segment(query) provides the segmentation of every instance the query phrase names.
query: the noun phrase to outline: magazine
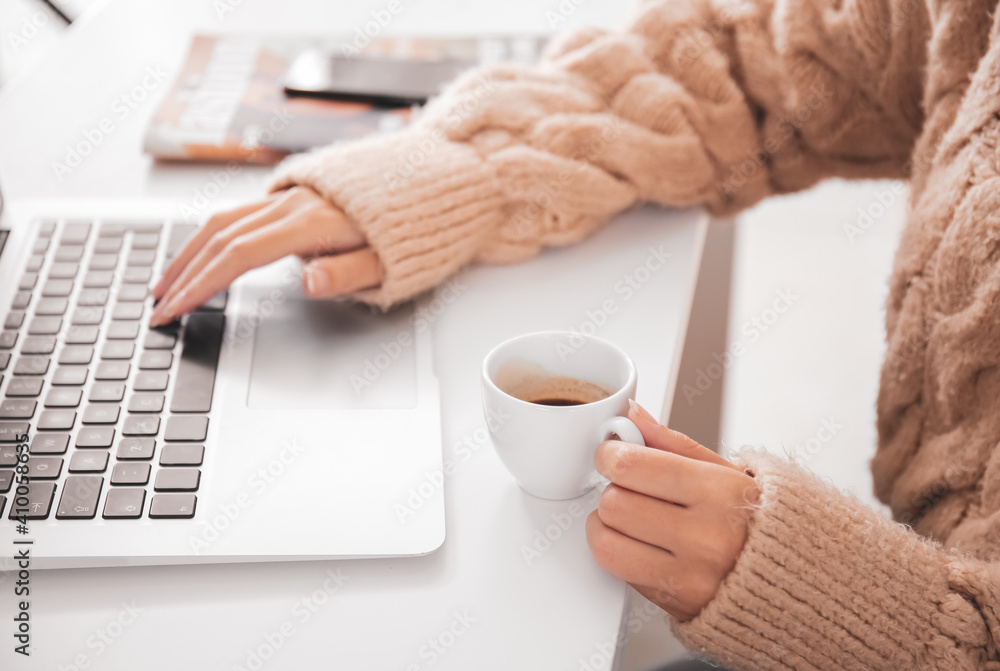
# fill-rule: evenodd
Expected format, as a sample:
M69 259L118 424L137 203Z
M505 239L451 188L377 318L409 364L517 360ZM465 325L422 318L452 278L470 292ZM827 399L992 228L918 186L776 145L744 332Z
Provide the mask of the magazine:
M285 95L281 80L297 55L308 49L321 48L344 56L358 52L356 36L322 41L237 35L197 35L192 39L187 57L175 81L155 111L144 138L144 151L160 159L194 161L229 161L274 164L288 154L376 132L398 129L407 123L413 108L385 108L362 103ZM451 59L480 64L499 61L527 63L536 62L545 44L541 37L511 37L449 38L419 37L379 37L363 45L359 53L378 56L435 60Z

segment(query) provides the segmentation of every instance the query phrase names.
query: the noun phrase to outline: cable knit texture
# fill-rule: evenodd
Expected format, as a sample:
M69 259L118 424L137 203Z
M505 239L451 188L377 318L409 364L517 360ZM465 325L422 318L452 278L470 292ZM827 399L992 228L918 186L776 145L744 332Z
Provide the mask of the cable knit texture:
M897 254L887 307L887 348L878 400L879 447L872 464L877 495L892 508L894 523L786 462L751 451L744 455L764 489L738 563L707 608L674 630L690 646L737 669L1000 669L1000 346L1000 40L995 0L650 0L639 5L624 31L581 30L557 38L538 68L497 66L471 71L425 108L413 125L397 133L334 146L293 159L280 168L273 188L307 184L341 207L363 231L386 268L383 285L355 296L385 308L427 289L469 262L511 263L532 256L545 247L578 242L619 211L641 200L676 206L702 204L719 213L735 212L769 195L802 189L827 176L910 178L912 212Z

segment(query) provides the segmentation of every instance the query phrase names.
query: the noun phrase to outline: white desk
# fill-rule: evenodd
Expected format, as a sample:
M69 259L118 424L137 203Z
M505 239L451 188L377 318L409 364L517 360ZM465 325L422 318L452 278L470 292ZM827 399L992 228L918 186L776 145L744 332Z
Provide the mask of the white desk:
M516 487L483 437L478 375L482 357L496 342L529 330L581 327L610 298L619 308L595 332L622 345L639 365L639 401L653 409L669 408L708 218L694 211L667 213L648 210L628 214L576 248L549 253L516 269L478 268L463 271L457 280L467 287L434 325L442 395L445 460L457 464L445 485L448 538L438 553L416 559L85 570L38 572L33 577L33 653L29 664L11 652L11 617L14 598L9 579L0 589L0 668L67 669L82 660L99 669L384 669L609 669L622 654L614 645L622 624L627 589L597 569L586 546L583 520L594 499L530 565L522 550L572 505L532 499ZM141 104L74 173L59 181L50 166L84 130L109 112L116 97L137 84L147 66L161 66L172 79L192 31L349 32L383 3L227 0L235 9L221 20L209 0L112 0L74 27L56 53L0 93L0 173L7 198L104 196L188 198L206 179L209 168L155 165L140 153L141 136L156 99ZM405 9L388 28L395 32L427 33L547 31L546 9L529 0L499 3L404 1ZM648 261L650 245L671 254L670 261L627 297L614 287ZM223 195L229 200L258 196L268 171L246 168ZM592 0L578 8L571 20L613 23L623 9L611 2ZM331 570L348 579L329 599L323 589ZM248 649L277 650L259 666L247 666ZM122 603L142 609L126 626ZM468 436L474 442L467 452L454 449Z

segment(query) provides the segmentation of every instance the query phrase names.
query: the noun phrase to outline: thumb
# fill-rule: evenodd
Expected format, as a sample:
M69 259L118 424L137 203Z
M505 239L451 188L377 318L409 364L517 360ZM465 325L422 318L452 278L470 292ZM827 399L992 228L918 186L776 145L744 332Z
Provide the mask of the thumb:
M701 445L693 439L658 423L642 406L630 399L630 410L627 417L634 422L642 434L647 446L691 459L725 466L738 470L742 470L710 449Z
M306 295L311 298L324 298L336 296L379 285L382 280L382 266L376 253L369 246L352 251L333 255L317 257L308 262L303 269L303 283Z

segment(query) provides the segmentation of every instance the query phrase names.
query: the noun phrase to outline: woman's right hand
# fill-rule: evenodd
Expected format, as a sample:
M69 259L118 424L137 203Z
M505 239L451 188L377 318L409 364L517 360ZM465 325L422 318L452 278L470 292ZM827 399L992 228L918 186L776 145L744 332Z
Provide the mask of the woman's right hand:
M270 195L263 200L213 215L169 265L152 293L158 304L150 319L150 327L166 324L195 309L226 288L237 278L248 271L293 254L307 259L303 272L304 293L313 298L331 297L379 285L382 279L382 266L374 250L367 246L364 236L340 210L316 192L308 188L297 186Z

